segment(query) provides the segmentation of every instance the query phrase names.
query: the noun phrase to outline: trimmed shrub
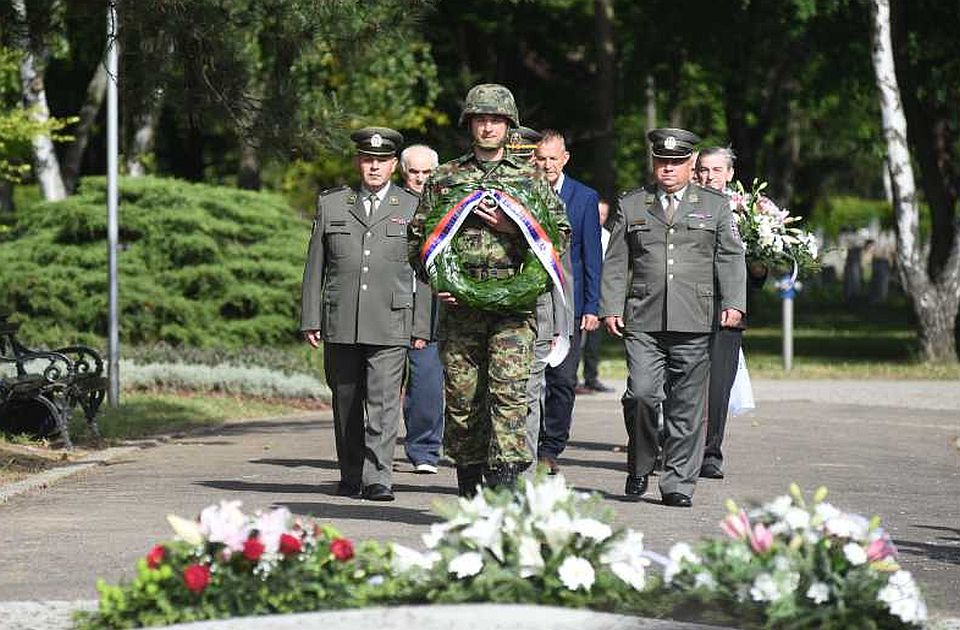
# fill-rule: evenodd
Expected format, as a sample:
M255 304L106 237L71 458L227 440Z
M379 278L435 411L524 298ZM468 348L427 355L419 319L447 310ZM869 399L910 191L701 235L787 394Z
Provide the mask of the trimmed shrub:
M163 342L204 347L288 344L296 340L300 284L310 229L279 196L150 177L121 179L119 272L121 317L120 334L124 343L145 344ZM107 333L106 179L85 178L78 194L57 203L39 203L20 209L17 224L0 249L0 309L13 312L12 319L23 323L21 337L30 344L54 346L76 341L100 346Z

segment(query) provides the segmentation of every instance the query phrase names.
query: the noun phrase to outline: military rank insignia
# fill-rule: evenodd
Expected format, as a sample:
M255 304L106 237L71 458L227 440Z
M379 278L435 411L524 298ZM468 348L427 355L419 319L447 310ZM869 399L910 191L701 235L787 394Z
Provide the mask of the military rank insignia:
M357 194L351 194L346 198L346 202L349 204L355 204L358 198Z
M399 205L399 197L392 195L388 197L388 204L392 206L396 206Z

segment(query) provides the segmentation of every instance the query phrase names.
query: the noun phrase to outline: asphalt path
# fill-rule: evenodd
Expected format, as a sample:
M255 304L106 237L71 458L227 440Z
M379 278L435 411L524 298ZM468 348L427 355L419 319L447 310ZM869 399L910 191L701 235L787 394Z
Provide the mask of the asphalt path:
M880 515L900 551L902 564L919 579L934 617L960 617L960 382L765 381L756 383L757 410L730 421L725 446L727 478L721 481L700 480L691 510L660 506L655 480L642 503L623 501L625 435L617 394L580 396L577 403L570 445L559 460L565 477L576 487L604 495L618 523L644 531L646 548L665 553L674 542L718 534L726 497L742 502L770 500L795 481L810 494L818 485L828 486L833 505L869 516ZM246 511L283 505L296 514L315 515L355 539L393 540L420 548L420 536L436 518L431 504L455 498L455 470L445 465L437 475L415 475L398 447L394 487L398 499L390 504L335 497L337 474L330 412L307 416L232 423L208 433L176 437L149 447L124 450L120 456L49 485L18 494L0 506L0 613L4 601L94 600L97 577L112 582L132 576L135 561L156 543L172 537L165 515L195 516L203 507L223 499L241 499Z

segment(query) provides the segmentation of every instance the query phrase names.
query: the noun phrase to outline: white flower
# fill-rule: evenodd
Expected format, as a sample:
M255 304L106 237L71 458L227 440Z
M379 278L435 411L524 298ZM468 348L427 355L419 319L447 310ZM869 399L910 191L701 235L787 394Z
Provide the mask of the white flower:
M396 573L405 573L413 569L430 570L439 558L439 554L435 552L427 554L423 554L417 551L395 543L391 543L390 547L392 552L391 566Z
M260 540L264 544L266 552L271 553L276 553L279 548L279 541L282 534L287 532L291 516L290 511L284 507L280 507L265 513L259 514L253 528L259 532Z
M639 591L643 589L645 585L645 570L643 566L639 566L628 562L619 561L609 564L610 570L621 580L635 589Z
M167 516L168 522L174 531L178 538L193 546L200 546L204 541L204 535L198 523L183 518L173 514Z
M806 592L806 597L813 601L816 604L821 604L827 602L830 597L830 590L828 584L821 582L813 582Z
M746 544L731 544L726 547L725 554L726 558L731 561L749 561L752 557L752 552Z
M826 502L822 502L817 504L814 510L814 513L817 520L822 523L841 516L841 512L831 504Z
M211 542L221 543L234 551L242 551L245 542L249 537L251 527L248 519L240 509L242 502L238 501L222 501L217 505L209 506L202 511L200 517L200 527L205 537Z
M703 588L709 591L714 591L717 586L716 580L712 574L707 571L702 571L695 574L694 587L697 588Z
M457 556L450 561L448 565L448 572L455 574L459 580L476 575L483 569L483 560L481 555L476 552L467 552Z
M844 555L849 563L854 566L859 566L863 564L867 561L867 554L863 547L859 543L851 542L844 545L843 550Z
M425 546L429 549L435 549L439 544L450 528L449 522L443 523L435 523L431 524L429 532L421 535L421 538Z
M772 515L778 518L783 518L792 506L792 498L788 495L781 495L769 503L764 505L763 509Z
M824 525L825 530L830 534L839 538L862 539L867 533L868 525L867 520L858 515L852 514L841 514L827 520Z
M612 535L612 528L608 525L592 518L576 518L572 524L572 530L582 537L593 540L599 543L604 541Z
M478 547L489 549L498 560L503 561L501 521L503 517L503 510L499 508L494 510L485 518L479 519L460 533L464 539L474 542Z
M534 518L543 519L547 518L555 512L558 504L567 501L570 496L570 490L567 486L562 475L554 475L541 480L535 484L528 479L525 483L525 493L530 512Z
M750 590L750 594L753 600L758 602L773 601L779 599L780 595L779 587L771 574L765 572L760 574L756 577Z
M524 535L520 539L518 547L518 560L520 567L520 576L524 578L540 574L544 566L544 561L541 553L540 542L533 537Z
M800 508L792 507L787 510L783 516L783 521L793 530L801 530L809 527L811 518L808 511Z
M880 589L878 593L878 600L885 603L892 614L907 623L916 623L925 621L927 617L927 608L911 575L908 571L900 570L891 575L886 586Z
M468 520L464 522L469 522L476 518L486 516L490 512L492 508L487 502L482 492L478 492L472 499L459 498L459 506L462 513Z
M546 521L538 524L538 528L543 532L548 544L552 551L556 552L564 547L572 536L572 523L568 514L562 511L558 511L551 514Z
M569 556L561 564L558 570L558 574L562 583L570 590L576 590L580 588L584 590L589 590L592 586L595 580L595 572L590 562L582 558L575 556Z
M693 551L689 544L682 542L674 544L671 548L668 555L671 560L677 563L684 561L694 564L700 564L701 560Z

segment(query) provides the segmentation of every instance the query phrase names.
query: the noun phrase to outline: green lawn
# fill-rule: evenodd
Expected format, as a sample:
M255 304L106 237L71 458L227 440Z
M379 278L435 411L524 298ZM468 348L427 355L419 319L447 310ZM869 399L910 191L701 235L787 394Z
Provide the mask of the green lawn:
M885 305L873 305L863 301L850 305L844 304L835 290L820 290L800 294L794 304L794 362L792 372L784 372L782 358L782 301L773 291L764 291L751 302L750 327L744 338L744 349L751 375L756 378L803 378L820 379L843 378L960 380L960 364L945 365L924 363L919 359L914 315L908 302L902 296L894 295ZM609 336L603 341L601 375L608 378L624 378L626 373L622 344Z

